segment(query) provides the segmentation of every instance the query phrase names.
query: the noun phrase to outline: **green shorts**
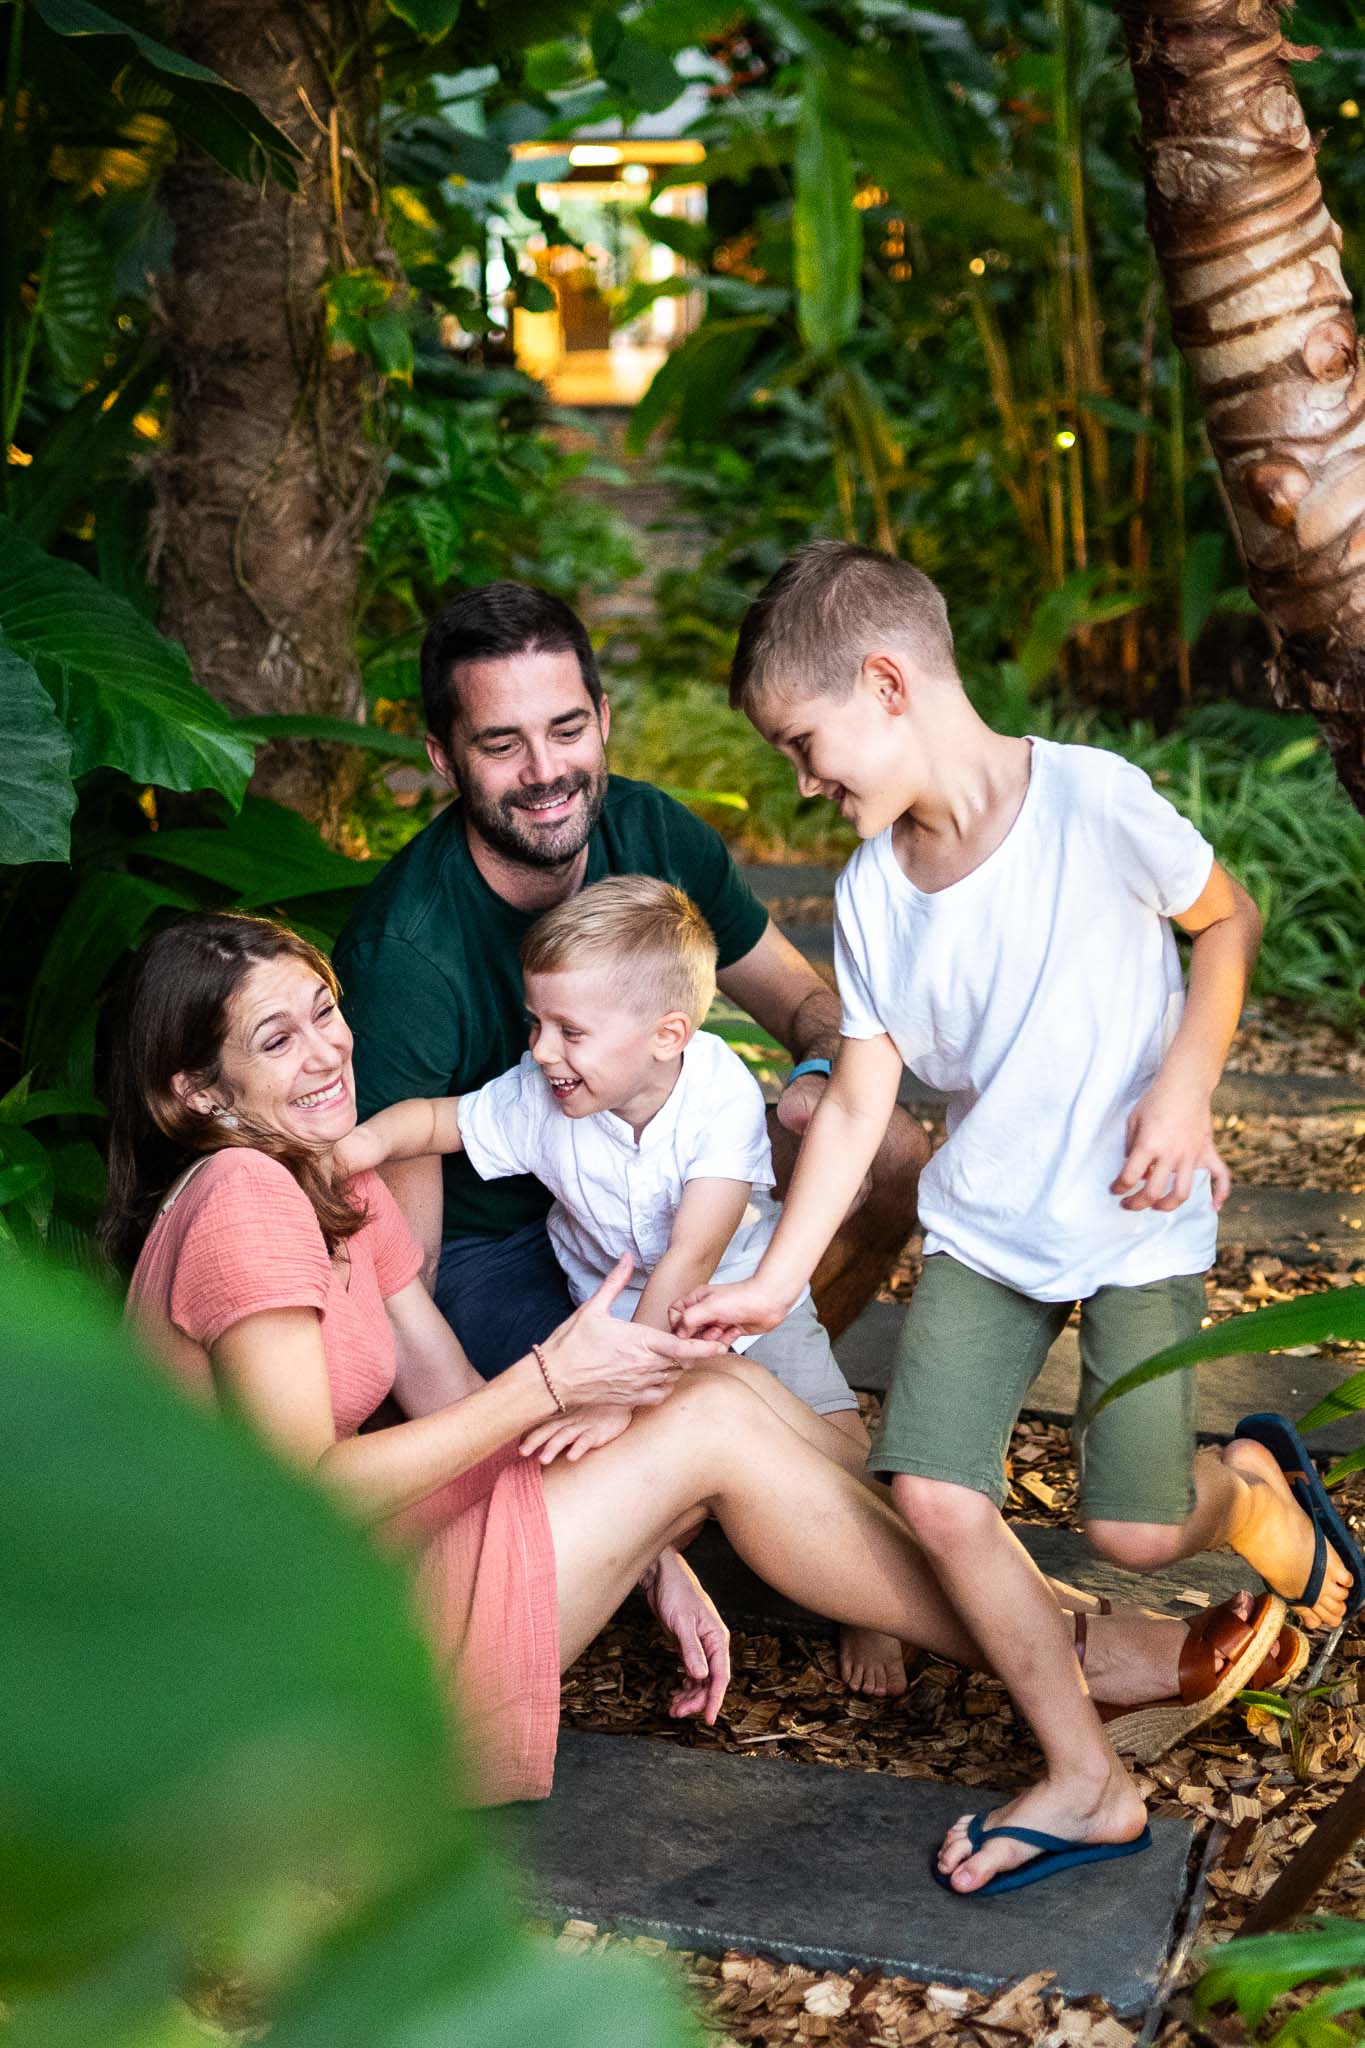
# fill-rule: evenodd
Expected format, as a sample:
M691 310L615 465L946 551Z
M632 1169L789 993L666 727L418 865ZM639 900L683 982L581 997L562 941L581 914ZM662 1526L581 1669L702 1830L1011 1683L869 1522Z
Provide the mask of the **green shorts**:
M1039 1302L970 1269L945 1252L927 1257L899 1341L891 1385L868 1463L881 1475L904 1473L949 1481L984 1494L1003 1508L1008 1491L1004 1468L1012 1429L1052 1344L1068 1320L1071 1302ZM1074 1428L1082 1513L1089 1520L1174 1524L1185 1520L1194 1505L1195 1392L1192 1372L1178 1372L1144 1385L1089 1419L1103 1391L1146 1357L1197 1332L1207 1308L1202 1276L1177 1276L1136 1287L1105 1286L1081 1303L1081 1393Z

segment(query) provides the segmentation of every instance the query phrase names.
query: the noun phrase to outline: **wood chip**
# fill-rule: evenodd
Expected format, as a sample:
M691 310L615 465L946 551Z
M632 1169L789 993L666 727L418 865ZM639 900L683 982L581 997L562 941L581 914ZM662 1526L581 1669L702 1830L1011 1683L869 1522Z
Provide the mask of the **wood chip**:
M810 1986L804 1994L803 2004L807 2013L829 2019L842 2017L849 2009L852 1999L852 1988L846 1981L835 1979L824 1979Z

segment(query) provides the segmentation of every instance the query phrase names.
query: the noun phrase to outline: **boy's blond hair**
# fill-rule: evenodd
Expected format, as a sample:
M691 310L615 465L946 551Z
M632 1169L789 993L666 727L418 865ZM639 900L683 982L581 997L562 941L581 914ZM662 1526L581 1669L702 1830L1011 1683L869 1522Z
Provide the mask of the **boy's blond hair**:
M745 710L769 687L790 695L824 695L840 700L850 696L866 656L880 644L902 647L923 671L935 677L958 675L945 598L928 576L898 558L847 543L819 540L800 549L784 564L749 607L741 626L730 676L730 707Z
M702 1023L715 995L717 947L709 926L692 900L681 890L652 876L624 875L604 878L548 912L531 927L520 947L524 973L548 973L598 964L607 971L614 995L645 1017L681 1011L695 1027Z

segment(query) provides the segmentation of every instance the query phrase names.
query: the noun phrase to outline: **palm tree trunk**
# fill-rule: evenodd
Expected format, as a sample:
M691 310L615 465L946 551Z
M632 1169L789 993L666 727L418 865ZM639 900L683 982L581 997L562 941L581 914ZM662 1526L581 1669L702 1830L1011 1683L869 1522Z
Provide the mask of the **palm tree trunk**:
M388 263L373 172L379 77L366 56L366 0L194 0L179 12L177 45L248 93L302 151L298 191L231 180L199 153L186 152L166 182L176 248L163 308L171 373L171 410L166 451L156 466L153 541L164 630L184 643L198 679L237 714L305 713L356 718L364 708L353 637L358 568L366 525L382 483L384 452L373 418L380 380L357 356L329 359L322 287L329 274ZM252 789L298 808L335 836L347 792L348 750L293 743L264 749Z
M1251 590L1273 633L1272 689L1281 707L1312 711L1323 727L1342 783L1358 809L1365 811L1365 369L1340 260L1341 232L1326 209L1315 167L1315 149L1285 60L1313 55L1286 44L1272 0L1118 0L1141 113L1150 230L1166 287L1175 338L1190 366L1240 538Z

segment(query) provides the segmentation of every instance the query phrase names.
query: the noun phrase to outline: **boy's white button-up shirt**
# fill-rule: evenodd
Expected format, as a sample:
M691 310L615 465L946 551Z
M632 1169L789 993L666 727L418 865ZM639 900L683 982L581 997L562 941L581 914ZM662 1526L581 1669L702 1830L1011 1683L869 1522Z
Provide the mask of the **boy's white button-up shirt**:
M1217 1232L1207 1173L1200 1170L1188 1201L1172 1212L1126 1211L1109 1188L1125 1161L1128 1117L1155 1077L1180 1021L1185 990L1170 918L1191 908L1211 876L1213 849L1140 770L1108 751L1033 739L1029 787L1010 832L976 870L937 892L920 891L897 862L890 829L860 846L836 885L835 952L845 1037L889 1035L915 1076L947 1093L947 1140L922 1173L918 1201L926 1254L945 1250L976 1271L1039 1300L1058 1301L1203 1271L1212 1262Z
M713 1276L718 1282L747 1278L754 1271L773 1233L780 1210L771 1193L773 1175L762 1090L736 1054L719 1037L699 1030L684 1048L681 1073L672 1093L636 1138L630 1123L607 1110L576 1119L563 1112L529 1051L510 1071L460 1099L459 1120L463 1145L479 1176L490 1179L531 1172L556 1198L547 1220L548 1233L577 1303L594 1293L623 1252L631 1253L635 1272L612 1309L622 1319L631 1319L646 1281L666 1250L685 1184L695 1179L718 1178L750 1183L751 1201ZM737 1350L757 1340L740 1339Z

